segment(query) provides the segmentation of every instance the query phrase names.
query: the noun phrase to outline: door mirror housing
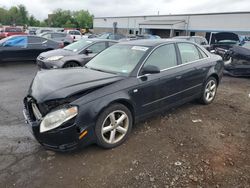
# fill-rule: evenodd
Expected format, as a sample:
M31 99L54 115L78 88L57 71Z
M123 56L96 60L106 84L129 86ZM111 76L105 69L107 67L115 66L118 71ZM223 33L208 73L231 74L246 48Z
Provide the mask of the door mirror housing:
M160 73L160 69L156 66L152 65L148 65L144 67L143 66L142 73L143 75L148 74L155 74Z
M85 54L89 54L94 52L90 49L86 49L85 52Z

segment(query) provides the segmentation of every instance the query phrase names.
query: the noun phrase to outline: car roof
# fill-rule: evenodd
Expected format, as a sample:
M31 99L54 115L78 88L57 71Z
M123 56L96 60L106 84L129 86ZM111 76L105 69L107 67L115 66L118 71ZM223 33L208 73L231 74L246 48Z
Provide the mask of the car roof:
M135 40L120 42L120 44L138 45L141 46L149 46L151 47L166 43L181 42L181 41L184 42L189 42L185 40L175 39L171 38L173 39L147 39ZM191 41L190 43L192 43Z
M107 39L93 38L83 38L80 40L85 40L97 42L101 41L105 42L105 41L109 42L113 42L118 43L118 41L114 40Z

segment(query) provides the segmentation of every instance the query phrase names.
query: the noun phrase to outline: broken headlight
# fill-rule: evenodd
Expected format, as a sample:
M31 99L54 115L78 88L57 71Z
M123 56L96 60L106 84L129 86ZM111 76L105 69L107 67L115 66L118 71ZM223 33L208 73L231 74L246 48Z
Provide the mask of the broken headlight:
M43 119L40 125L40 133L42 133L56 128L60 126L65 122L71 119L77 115L78 113L78 109L75 105L74 107L65 108L58 110L52 112L47 114Z

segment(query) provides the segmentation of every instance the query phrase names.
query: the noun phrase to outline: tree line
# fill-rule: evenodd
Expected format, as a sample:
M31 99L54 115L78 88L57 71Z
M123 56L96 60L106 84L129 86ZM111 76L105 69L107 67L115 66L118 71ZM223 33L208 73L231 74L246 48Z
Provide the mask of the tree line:
M93 26L93 19L94 15L90 14L89 10L84 10L74 11L58 9L54 11L53 12L53 13L48 15L48 18L41 21L37 19L32 15L31 16L24 5L18 5L16 6L12 6L12 7L8 9L3 7L0 7L0 24L3 25L12 25L27 26L48 27L52 27L73 28L92 28Z

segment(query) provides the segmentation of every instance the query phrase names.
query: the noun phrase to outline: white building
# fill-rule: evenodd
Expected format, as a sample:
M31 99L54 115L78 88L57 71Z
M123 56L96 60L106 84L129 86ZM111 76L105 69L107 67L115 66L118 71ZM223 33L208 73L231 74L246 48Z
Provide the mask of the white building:
M196 35L205 36L209 40L211 33L216 32L234 32L241 35L250 35L250 12L227 12L223 13L218 13L196 14L157 15L139 16L108 17L94 17L94 32L98 33L105 32L113 32L115 29L118 33L129 34L139 34L146 33L158 35L165 38L174 36L183 35Z

